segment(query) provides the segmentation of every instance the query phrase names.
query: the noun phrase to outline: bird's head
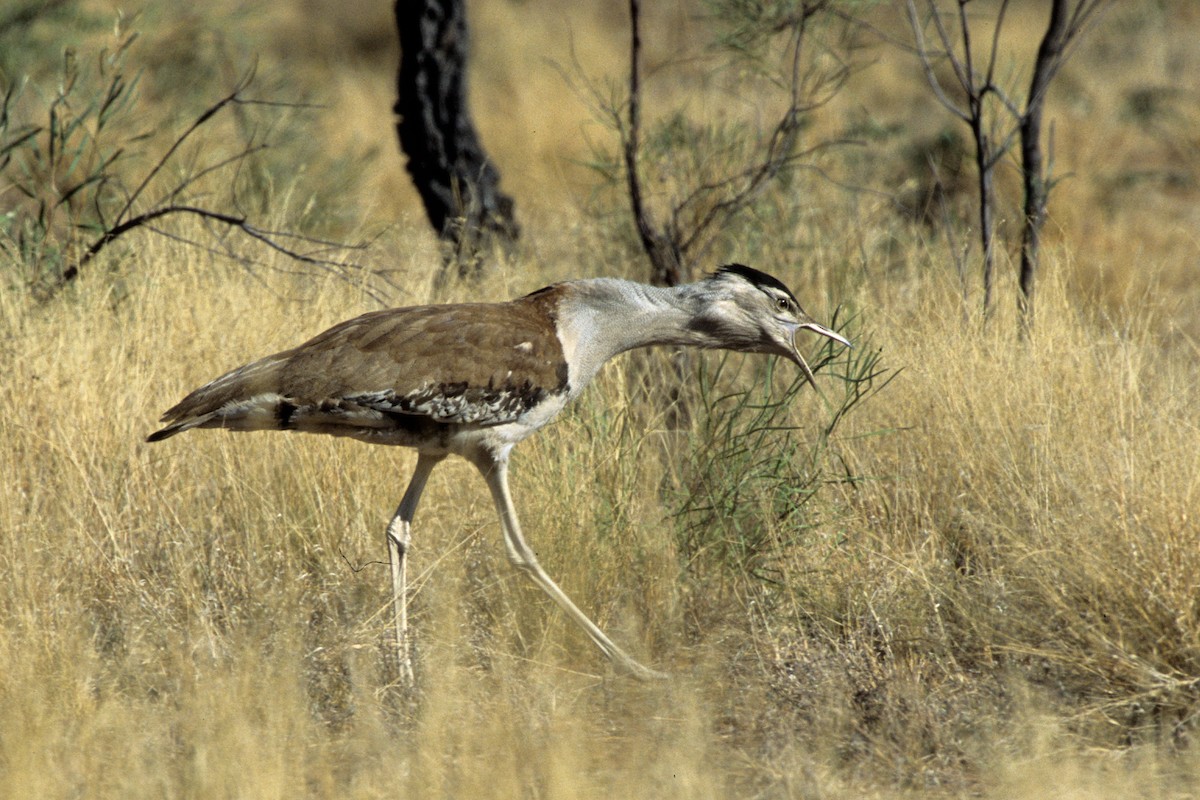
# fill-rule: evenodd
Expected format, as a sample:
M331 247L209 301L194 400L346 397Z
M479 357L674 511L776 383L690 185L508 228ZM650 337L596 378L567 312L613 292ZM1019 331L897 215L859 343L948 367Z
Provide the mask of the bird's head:
M815 384L812 370L800 354L794 338L802 328L851 347L849 341L834 331L818 323L803 310L793 293L779 280L768 274L740 264L723 266L698 284L701 306L690 327L710 339L712 346L744 352L757 352L783 356L798 365L809 382Z

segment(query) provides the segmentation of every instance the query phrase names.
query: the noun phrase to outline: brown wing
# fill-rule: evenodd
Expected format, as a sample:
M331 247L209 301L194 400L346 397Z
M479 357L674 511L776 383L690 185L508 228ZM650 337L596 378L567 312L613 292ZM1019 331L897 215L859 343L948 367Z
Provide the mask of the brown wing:
M554 326L554 288L506 303L409 307L370 313L339 324L303 344L236 369L192 392L162 417L168 426L148 437L152 442L194 427L222 427L237 430L294 429L354 435L353 429L376 430L405 425L405 417L416 416L439 422L493 425L512 421L546 397L567 390L567 371Z

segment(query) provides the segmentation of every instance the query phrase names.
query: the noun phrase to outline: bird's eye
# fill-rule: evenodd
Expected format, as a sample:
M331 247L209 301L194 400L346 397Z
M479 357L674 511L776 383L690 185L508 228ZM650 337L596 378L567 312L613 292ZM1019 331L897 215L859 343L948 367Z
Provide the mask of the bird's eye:
M784 297L780 297L776 299L776 308L780 311L789 311L791 305L790 300Z

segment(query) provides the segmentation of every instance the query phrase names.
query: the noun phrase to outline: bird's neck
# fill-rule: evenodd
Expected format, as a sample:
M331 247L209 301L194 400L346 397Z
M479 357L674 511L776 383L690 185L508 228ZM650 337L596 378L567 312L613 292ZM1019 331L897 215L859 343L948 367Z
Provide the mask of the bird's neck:
M615 279L594 279L564 284L564 298L559 307L559 335L572 370L570 380L573 393L581 391L606 361L625 351L650 345L678 345L711 346L706 335L690 326L705 303L698 284L666 288Z

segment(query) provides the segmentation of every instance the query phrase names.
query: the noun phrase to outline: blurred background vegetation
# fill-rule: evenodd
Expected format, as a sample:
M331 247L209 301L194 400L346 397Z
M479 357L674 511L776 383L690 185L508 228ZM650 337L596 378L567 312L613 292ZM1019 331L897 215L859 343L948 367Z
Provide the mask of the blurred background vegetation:
M929 93L900 3L854 2L810 33L812 66L847 70L837 96L806 114L797 148L814 151L712 237L710 262L744 261L782 277L819 319L836 319L858 346L818 373L823 398L761 359L709 355L689 365L699 410L680 431L645 389L672 372L621 359L560 422L518 450L512 481L527 532L549 572L618 639L676 679L651 688L608 677L586 641L507 568L486 493L465 466L435 478L415 528L420 693L408 698L393 689L383 655L386 599L382 531L411 465L411 454L305 437L198 435L184 448L144 446L155 417L190 386L379 304L509 297L560 279L592 275L649 276L619 177L620 142L610 114L624 102L629 61L626 5L529 0L470 1L472 113L522 222L522 241L474 282L439 282L439 248L404 169L391 117L397 57L390 3L345 2L146 4L15 1L0 12L0 366L0 575L0 795L15 797L411 796L542 797L1186 796L1200 778L1191 744L1200 707L1200 245L1200 6L1185 0L1116 3L1083 38L1049 95L1055 167L1035 335L1016 337L1019 177L1007 161L997 171L1000 238L996 318L981 325L969 139ZM644 167L650 201L665 209L689 181L736 168L774 122L778 50L755 51L733 22L763 11L755 4L674 2L643 7ZM165 217L113 241L71 280L61 278L112 221L182 201L240 218L301 260L229 223L191 214ZM1044 25L1044 3L1013 0L1001 40L1000 79L1021 88ZM998 4L974 0L982 21Z

